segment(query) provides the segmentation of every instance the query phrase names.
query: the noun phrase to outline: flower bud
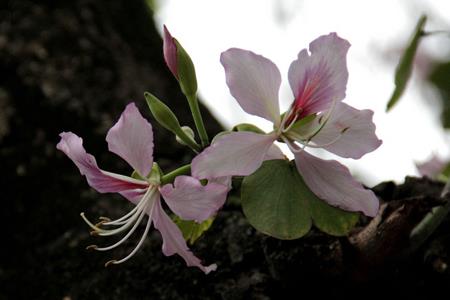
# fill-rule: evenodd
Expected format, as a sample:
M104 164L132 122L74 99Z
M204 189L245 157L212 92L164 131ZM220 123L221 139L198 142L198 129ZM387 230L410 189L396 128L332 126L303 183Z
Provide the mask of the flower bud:
M194 140L185 133L181 127L177 118L170 108L166 105L160 100L153 95L145 91L144 95L147 103L154 117L159 124L173 133L187 145L197 151L201 150Z
M181 128L187 136L188 136L193 140L195 140L195 134L193 130L188 126L182 126ZM184 145L186 145L184 141L178 136L176 136L176 141L181 144Z
M195 68L191 59L189 55L181 45L176 39L172 37L166 26L164 26L163 50L166 63L168 67L177 80L178 80L183 93L187 96L192 96L196 95L197 91L197 82L196 77Z

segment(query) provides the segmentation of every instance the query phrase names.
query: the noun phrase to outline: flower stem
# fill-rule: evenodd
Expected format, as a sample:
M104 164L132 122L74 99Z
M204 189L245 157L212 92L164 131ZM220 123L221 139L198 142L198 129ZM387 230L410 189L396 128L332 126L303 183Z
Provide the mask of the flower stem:
M187 164L175 170L174 170L167 174L162 177L161 182L161 186L173 182L177 176L189 174L191 170L191 165L189 164Z
M443 221L450 211L450 203L447 199L447 203L441 206L434 207L411 232L410 237L411 249L415 250L420 247L437 228ZM450 191L450 179L446 184L441 193L441 197L445 197Z
M194 94L195 95L187 96L187 98L190 108L195 124L198 133L200 138L202 147L204 148L208 146L209 145L209 141L207 133L204 124L200 111L198 103L197 96Z

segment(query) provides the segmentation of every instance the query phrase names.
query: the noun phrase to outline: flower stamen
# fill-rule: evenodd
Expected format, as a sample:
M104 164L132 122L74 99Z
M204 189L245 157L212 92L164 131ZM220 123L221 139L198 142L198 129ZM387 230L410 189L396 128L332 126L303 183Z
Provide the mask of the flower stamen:
M100 221L95 225L90 222L84 215L84 213L80 214L88 225L92 228L91 235L102 236L111 236L129 229L125 236L115 243L109 246L103 247L99 247L96 245L91 245L85 248L88 250L105 251L113 249L125 242L136 230L150 208L152 211L154 203L157 198L153 195L157 192L157 188L151 186L135 207L135 208L125 215L120 218L113 221L105 217L99 217ZM125 257L119 260L111 260L105 263L105 268L113 264L119 264L128 260L141 248L149 231L152 222L150 217L148 217L145 229L138 243L132 251ZM109 229L103 229L99 226L118 226L120 227L111 230ZM148 214L151 215L151 210Z

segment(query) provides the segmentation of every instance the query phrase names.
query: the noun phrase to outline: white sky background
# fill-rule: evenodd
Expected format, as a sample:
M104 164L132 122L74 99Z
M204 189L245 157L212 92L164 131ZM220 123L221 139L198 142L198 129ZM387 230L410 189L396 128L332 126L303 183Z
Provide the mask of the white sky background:
M393 78L401 47L405 45L421 13L428 14L427 30L450 29L450 0L419 1L403 0L380 0L376 1L346 0L195 0L159 0L156 21L162 31L162 24L166 24L171 32L189 53L196 67L200 96L212 112L226 128L239 123L250 122L266 130L271 130L271 124L260 118L248 115L239 107L226 86L223 68L219 61L220 53L232 47L247 49L271 59L279 67L283 80L279 96L283 112L294 99L287 80L288 67L301 49L307 48L310 42L321 35L336 32L352 44L347 58L349 75L345 102L359 109L370 109L375 111L374 120L377 127L377 135L384 141L380 148L358 160L338 159L348 166L366 184L370 186L386 180L402 181L406 175L418 175L413 162L426 160L433 152L450 158L450 133L443 131L440 126L437 106L439 102L435 100L433 91L425 91L417 68L406 92L396 107L389 113L385 113L385 107L394 87ZM449 53L450 39L444 35L436 35L423 40L418 54L441 58ZM325 153L320 153L323 158L337 158Z

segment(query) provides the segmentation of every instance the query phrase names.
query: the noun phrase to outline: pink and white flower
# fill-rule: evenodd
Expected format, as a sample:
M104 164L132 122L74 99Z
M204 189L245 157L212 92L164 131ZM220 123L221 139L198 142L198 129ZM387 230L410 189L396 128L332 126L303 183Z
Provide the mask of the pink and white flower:
M375 134L375 126L372 121L373 112L369 110L358 110L341 102L344 98L348 76L346 64L346 55L350 44L334 33L316 38L309 46L309 52L305 49L301 50L296 60L291 63L288 75L290 85L294 95L294 100L289 110L281 116L278 101L278 97L281 80L280 72L274 63L268 59L250 51L233 48L222 53L221 62L225 69L226 81L231 93L245 112L267 119L273 123L275 129L266 135L252 132L234 132L220 136L207 148L192 161L192 175L197 178L206 178L226 176L247 176L259 168L276 140L281 140L287 144L294 154L297 168L308 186L316 195L330 204L351 211L360 211L369 216L376 215L380 203L373 193L354 180L346 167L334 160L322 160L304 151L305 148L322 148L342 157L357 159L379 147L381 142Z
M158 168L153 168L153 134L151 124L142 117L135 105L131 103L126 108L118 121L109 131L106 137L109 150L124 159L139 175L138 179L105 171L99 168L94 157L85 151L82 139L73 133L69 132L60 133L61 140L56 147L65 153L75 164L79 169L81 174L86 176L89 185L101 193L118 192L135 205L131 211L122 217L112 221L107 218L101 218L101 222L94 225L82 214L83 219L91 226L95 235L106 236L127 232L121 240L109 247L100 247L93 245L88 248L100 251L110 250L120 245L131 236L146 215L148 216L145 230L137 246L129 255L119 260L110 260L107 264L119 264L131 258L143 244L152 223L162 236L163 242L162 251L167 256L178 254L183 258L188 266L196 266L206 273L216 269L216 265L203 266L198 258L189 250L180 230L163 209L161 201L161 195L170 209L183 219L201 222L213 216L225 202L228 186L211 182L204 186L195 178L188 176L176 176L174 183L161 186L160 175Z

